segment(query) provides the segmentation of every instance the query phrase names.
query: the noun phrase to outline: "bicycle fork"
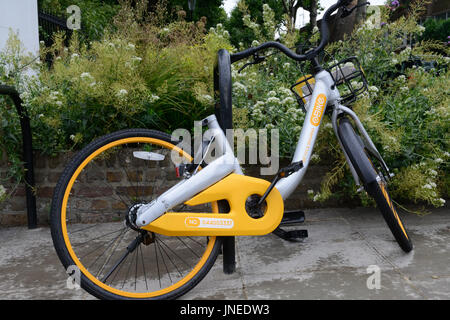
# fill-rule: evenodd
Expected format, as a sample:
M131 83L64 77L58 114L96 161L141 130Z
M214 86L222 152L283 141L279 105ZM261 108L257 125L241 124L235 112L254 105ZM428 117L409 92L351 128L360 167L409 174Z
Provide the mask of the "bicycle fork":
M341 137L339 136L338 129L338 118L344 114L349 116L354 122L359 132L362 136L362 141L365 147L381 164L383 168L387 174L388 179L394 176L390 171L387 165L371 139L357 115L349 108L339 104L334 107L331 119L334 132L338 140L339 144L348 164L352 175L359 192L363 190L360 179L342 143Z

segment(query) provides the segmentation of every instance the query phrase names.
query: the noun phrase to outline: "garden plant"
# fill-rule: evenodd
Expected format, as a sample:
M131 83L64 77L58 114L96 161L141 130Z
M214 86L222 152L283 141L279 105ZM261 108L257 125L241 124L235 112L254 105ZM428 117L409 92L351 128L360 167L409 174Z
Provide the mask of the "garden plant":
M34 147L38 152L51 156L83 147L94 139L108 133L125 128L155 128L169 133L178 128L191 128L193 121L212 113L214 106L213 69L218 49L226 48L231 53L245 48L233 46L229 33L221 23L208 30L206 19L188 23L181 11L168 13L163 1L151 12L147 11L144 0L133 6L125 1L116 9L112 26L88 41L81 41L75 31L66 47L64 34L55 34L53 47L41 46L41 59L25 54L17 36L12 33L6 47L0 54L0 82L17 87L31 120ZM368 19L343 40L328 45L322 63L331 65L342 58L351 55L358 56L369 83L369 93L356 101L353 106L371 136L395 174L391 189L392 197L406 207L413 203L442 207L449 194L449 101L449 48L446 42L431 39L423 26L418 24L422 6L419 1L410 8L409 15L390 22L391 7L382 8L380 20ZM306 71L308 66L290 61L282 55L273 54L263 63L238 72L245 62L233 65L233 114L235 128L278 128L280 133L280 156L286 158L292 156L294 145L289 143L297 140L305 114L290 89L300 75L299 68ZM349 197L366 205L372 204L367 196L357 192L343 156L335 150L336 143L330 123L325 123L313 159L331 166L332 170L324 178L321 189L307 191L313 200L322 201L332 197ZM19 120L11 100L0 96L0 159L9 165L9 175L0 177L0 202L13 192L23 175L21 156ZM291 49L299 44L300 32L286 31L268 4L263 4L263 24L254 22L251 11L243 13L243 22L254 39L253 46L276 38ZM318 40L319 34L316 29L310 44ZM49 54L53 64L42 63ZM425 68L426 62L433 62L434 68ZM417 39L414 43L405 43L405 39ZM17 182L5 184L12 179Z

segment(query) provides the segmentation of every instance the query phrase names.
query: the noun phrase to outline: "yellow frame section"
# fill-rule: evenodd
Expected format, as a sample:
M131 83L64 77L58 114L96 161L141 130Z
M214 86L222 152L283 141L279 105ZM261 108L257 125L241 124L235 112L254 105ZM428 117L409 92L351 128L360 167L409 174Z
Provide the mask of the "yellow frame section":
M227 200L230 206L230 212L217 214L205 213L175 212L168 212L163 215L142 229L170 236L225 236L264 235L269 233L279 226L283 216L284 208L284 202L281 195L275 187L266 199L267 208L263 217L255 219L248 215L245 208L245 204L248 197L254 194L262 196L270 185L268 181L261 179L235 174L231 174L186 202L186 204L192 206L222 200ZM214 228L194 226L186 221L198 220L202 218L211 219L229 219L233 220L233 227Z
M74 183L83 169L85 168L87 164L104 151L122 144L142 142L150 143L178 151L180 155L192 161L192 157L181 149L170 143L159 139L144 137L132 137L118 140L110 143L98 149L86 158L77 169L71 178L67 186L63 199L61 214L61 225L63 237L68 251L72 259L84 275L97 286L111 293L122 296L132 298L148 298L160 296L175 290L181 287L193 278L200 270L206 262L211 253L216 241L216 237L210 237L208 244L203 255L191 272L178 282L166 288L154 292L138 293L123 291L109 286L105 284L92 275L84 266L78 258L72 247L67 233L66 216L67 214L66 209L69 195ZM218 207L216 203L212 204L213 211L218 212Z

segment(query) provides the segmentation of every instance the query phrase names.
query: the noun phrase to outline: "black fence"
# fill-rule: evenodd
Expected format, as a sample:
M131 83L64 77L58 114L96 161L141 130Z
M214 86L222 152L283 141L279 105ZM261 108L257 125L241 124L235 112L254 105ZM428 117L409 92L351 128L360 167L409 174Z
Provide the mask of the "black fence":
M65 32L67 36L66 39L69 39L72 34L72 30L67 27L67 23L66 18L61 17L57 16L57 14L53 12L45 11L39 8L38 13L39 35L41 41L43 41L47 47L53 45L53 34L57 32Z
M32 133L31 131L30 120L27 111L22 105L22 101L17 90L13 87L4 85L0 85L0 95L5 95L9 96L15 105L17 113L20 119L21 129L22 135L23 157L25 176L26 198L27 209L28 227L29 229L33 229L37 227L36 199L35 192L35 185L33 161Z

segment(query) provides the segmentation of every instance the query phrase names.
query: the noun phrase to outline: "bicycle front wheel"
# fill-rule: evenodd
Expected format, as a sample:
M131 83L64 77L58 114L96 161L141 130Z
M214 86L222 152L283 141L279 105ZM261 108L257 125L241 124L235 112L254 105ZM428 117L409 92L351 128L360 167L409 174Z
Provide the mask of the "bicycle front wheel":
M338 132L342 141L343 146L349 157L368 194L373 197L387 224L397 242L404 252L409 252L413 249L413 245L404 225L398 214L387 189L387 184L381 171L374 164L370 157L369 151L365 148L361 138L356 134L352 125L347 118L342 118L339 122Z
M169 135L154 130L132 129L112 133L93 142L80 151L70 162L63 173L55 189L51 209L51 225L52 237L57 253L65 268L74 267L79 270L81 287L96 297L104 299L171 299L179 297L193 288L207 273L214 263L220 251L221 239L216 237L170 237L137 228L133 222L138 207L150 202L177 182L174 166L171 160L171 152L174 151L188 162L192 161L191 156L180 149L171 140ZM217 203L194 208L200 212L217 211ZM174 212L190 210L184 204L170 210Z

